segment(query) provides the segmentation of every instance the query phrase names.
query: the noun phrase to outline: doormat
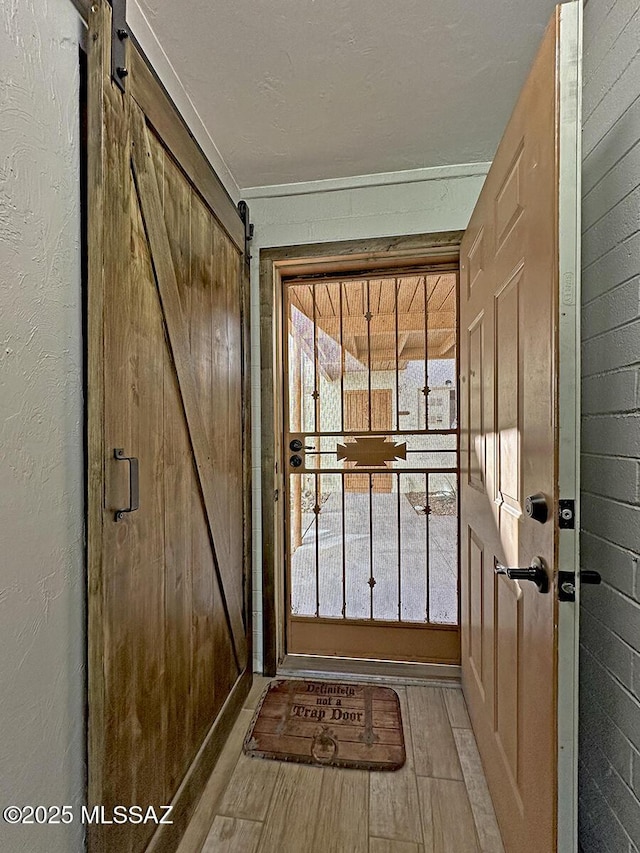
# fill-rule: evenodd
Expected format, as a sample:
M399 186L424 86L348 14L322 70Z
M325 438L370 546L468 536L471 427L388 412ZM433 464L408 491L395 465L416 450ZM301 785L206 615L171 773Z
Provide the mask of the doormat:
M405 764L405 750L400 705L397 693L390 688L361 684L298 680L277 680L270 683L261 700L244 742L244 754L255 757L320 765L381 771L398 769Z

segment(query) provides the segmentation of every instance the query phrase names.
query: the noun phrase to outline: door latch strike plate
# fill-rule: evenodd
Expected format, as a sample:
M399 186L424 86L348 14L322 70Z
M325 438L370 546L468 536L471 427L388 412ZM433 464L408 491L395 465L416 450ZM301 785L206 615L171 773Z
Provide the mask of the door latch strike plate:
M559 501L558 516L560 529L575 529L575 501L572 499L561 499Z
M573 572L565 571L558 571L558 600L565 602L575 602L575 575Z

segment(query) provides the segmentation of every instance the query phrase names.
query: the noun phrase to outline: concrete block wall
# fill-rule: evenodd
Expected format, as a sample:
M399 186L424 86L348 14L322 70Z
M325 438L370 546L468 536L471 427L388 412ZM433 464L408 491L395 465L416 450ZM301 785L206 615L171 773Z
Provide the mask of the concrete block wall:
M583 230L582 383L583 405L582 436L582 567L600 570L604 583L599 587L583 587L581 612L580 719L580 840L583 853L628 853L640 851L640 588L638 570L640 544L640 3L636 0L589 0L585 8L583 116Z

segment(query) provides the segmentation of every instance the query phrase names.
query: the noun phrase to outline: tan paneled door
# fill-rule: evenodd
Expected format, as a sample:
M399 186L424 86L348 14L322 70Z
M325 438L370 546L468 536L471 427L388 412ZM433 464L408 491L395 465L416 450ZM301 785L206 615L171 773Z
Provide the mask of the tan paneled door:
M249 644L247 501L246 341L244 224L141 57L129 43L125 93L112 81L110 72L111 12L106 2L95 2L90 14L89 61L89 313L88 322L89 470L89 806L102 805L109 820L115 805L153 807L159 816L163 805L173 804L173 825L157 826L154 821L89 825L91 851L173 850L251 683Z
M288 483L286 502L288 607L287 653L450 663L459 662L458 590L458 445L456 404L457 350L457 267L435 264L431 271L381 276L354 276L332 280L284 280L285 417L283 466Z
M571 583L576 566L575 500L578 496L576 460L578 415L576 385L579 373L576 349L579 260L579 180L580 4L561 5L552 19L493 162L461 247L461 448L462 660L464 689L507 853L570 853L576 849L575 702L576 603L561 600L559 570L568 571Z

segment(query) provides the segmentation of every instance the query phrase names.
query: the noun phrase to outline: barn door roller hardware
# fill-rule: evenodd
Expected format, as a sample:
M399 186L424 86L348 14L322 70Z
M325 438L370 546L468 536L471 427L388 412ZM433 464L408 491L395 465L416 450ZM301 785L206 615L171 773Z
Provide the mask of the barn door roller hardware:
M125 79L129 73L126 62L126 42L129 37L129 33L126 22L126 0L111 0L112 10L111 64L111 74L114 81L123 92L125 91Z
M245 246L244 251L245 261L248 265L251 259L250 248L250 243L253 238L254 231L254 227L250 220L250 213L247 201L241 200L238 203L238 212L243 222L245 229Z

